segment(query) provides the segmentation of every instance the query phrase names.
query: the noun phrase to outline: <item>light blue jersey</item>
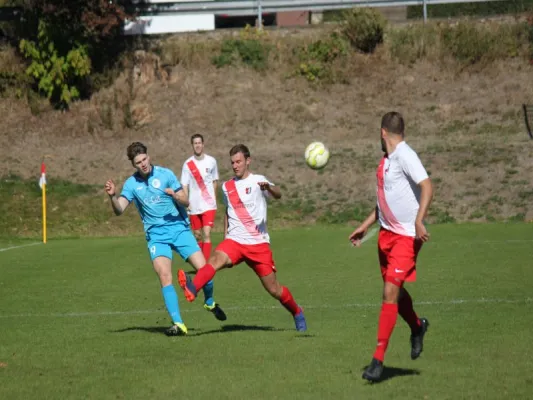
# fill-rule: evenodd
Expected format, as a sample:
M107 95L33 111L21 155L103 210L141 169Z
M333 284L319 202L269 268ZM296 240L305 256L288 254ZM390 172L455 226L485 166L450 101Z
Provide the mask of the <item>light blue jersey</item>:
M165 194L165 189L170 188L176 192L183 188L173 172L169 169L154 165L150 174L146 180L137 173L127 179L121 193L122 197L135 204L143 223L149 250L152 260L160 255L172 259L172 249L178 252L185 261L189 256L200 249L189 227L189 219L186 209L175 202L171 195Z
M153 166L150 174L146 180L137 173L127 179L121 192L121 196L134 203L138 210L144 225L145 232L148 232L159 227L168 227L169 225L180 224L188 227L189 223L188 216L185 208L180 205L176 204L172 197L165 193L165 189L170 188L176 192L183 188L174 173L169 169L157 166Z

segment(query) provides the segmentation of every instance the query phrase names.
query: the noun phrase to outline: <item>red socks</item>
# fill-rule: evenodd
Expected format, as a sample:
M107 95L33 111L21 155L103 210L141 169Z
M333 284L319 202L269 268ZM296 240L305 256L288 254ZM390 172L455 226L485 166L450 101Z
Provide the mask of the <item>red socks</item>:
M414 310L411 295L406 291L404 291L403 295L399 301L398 306L398 311L400 315L406 322L409 326L414 334L418 333L420 326L420 321L417 315Z
M300 310L293 297L291 293L287 287L283 286L281 295L280 299L280 303L294 316L298 314Z
M211 242L203 242L201 248L204 256L206 260L207 263L211 254L212 244Z
M205 258L205 259L207 263L211 254L212 247L212 243L210 242L198 242L198 244Z
M200 270L198 270L194 278L193 283L195 286L198 293L205 285L208 282L214 277L216 272L213 266L209 264L204 265Z
M382 362L383 362L386 350L396 322L398 314L398 304L384 303L382 305L380 316L379 315L378 333L377 337L378 341L375 353L373 357Z

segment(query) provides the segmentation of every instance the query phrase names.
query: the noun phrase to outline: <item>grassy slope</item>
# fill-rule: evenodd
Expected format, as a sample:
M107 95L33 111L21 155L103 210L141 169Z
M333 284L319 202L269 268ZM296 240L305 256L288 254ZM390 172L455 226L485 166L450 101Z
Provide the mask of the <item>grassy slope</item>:
M332 85L313 85L293 75L291 46L325 36L321 29L271 31L266 39L277 46L271 57L271 69L261 72L239 67L216 69L210 61L220 37L207 34L178 36L165 41L162 56L165 62L176 63L170 79L162 83L148 74L151 65L144 65L142 78L131 87L121 80L113 87L98 94L90 101L76 103L69 113L44 112L36 117L21 102L11 99L0 99L3 122L0 128L0 145L6 153L0 160L0 170L21 176L21 182L0 181L1 212L0 223L2 235L39 237L40 198L36 184L41 160L45 157L50 180L49 211L50 237L70 235L109 235L139 233L140 225L133 209L123 218L114 218L100 188L107 178L115 178L119 184L133 171L124 154L126 146L134 140L146 142L154 162L174 169L178 175L183 162L190 154L189 137L197 132L206 135L206 151L218 159L222 180L231 177L227 152L232 145L242 141L251 147L254 170L264 174L282 187L285 198L271 208L272 226L359 220L373 206L375 197L375 170L381 155L379 143L379 121L383 113L393 109L403 112L407 123L407 140L419 153L435 184L436 194L429 222L516 220L532 220L533 149L525 131L521 103L533 104L533 71L524 58L523 41L509 44L502 42L500 60L468 66L455 64L433 50L439 47L432 42L419 43L420 29L403 36L393 28L386 35L386 44L371 56L352 54L334 66L334 72L344 78ZM332 153L331 162L325 170L316 173L305 166L302 153L308 143L317 139L326 142ZM134 93L130 106L146 122L133 128L125 127L121 101ZM400 64L392 56L394 49L408 60L419 62ZM55 181L70 182L57 188ZM504 38L513 38L511 29Z

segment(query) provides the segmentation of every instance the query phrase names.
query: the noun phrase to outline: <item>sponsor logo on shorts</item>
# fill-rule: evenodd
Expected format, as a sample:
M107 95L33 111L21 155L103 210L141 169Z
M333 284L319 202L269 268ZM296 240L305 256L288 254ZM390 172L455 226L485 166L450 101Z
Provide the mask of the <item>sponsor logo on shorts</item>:
M396 268L394 269L395 273L402 273L405 271L397 268Z

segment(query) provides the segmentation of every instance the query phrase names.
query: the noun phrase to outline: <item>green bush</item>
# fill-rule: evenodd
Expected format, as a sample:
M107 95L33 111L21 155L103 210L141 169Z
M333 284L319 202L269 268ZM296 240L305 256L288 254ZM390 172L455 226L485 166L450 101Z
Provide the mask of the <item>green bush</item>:
M2 23L1 30L9 42L18 44L19 51L26 57L29 67L27 71L35 83L32 87L45 96L55 105L64 108L73 100L79 97L86 98L104 86L109 85L116 76L116 69L121 55L136 38L123 37L122 29L124 22L135 17L125 10L123 1L79 0L66 1L62 0L8 0L5 5L20 6L22 14L20 19ZM89 74L95 74L89 78Z
M337 59L346 55L348 51L349 45L344 37L335 31L324 40L318 40L301 48L295 49L299 60L299 64L297 73L305 77L310 81L321 80L327 78L331 78L331 64Z
M518 24L514 25L502 24L476 24L468 21L464 21L454 26L445 26L441 31L441 39L444 53L450 54L458 61L465 64L473 64L483 61L491 61L520 55L523 46L526 42L525 35L525 31L523 25Z
M271 48L271 46L258 39L225 39L222 44L220 54L213 57L212 62L218 68L234 64L239 61L246 65L258 70L262 70L266 69L268 62L268 58Z
M33 78L36 82L39 92L43 94L54 103L60 107L67 108L71 101L78 98L80 94L78 87L81 79L89 74L91 70L91 63L85 46L78 45L68 51L66 56L60 56L55 44L50 38L45 24L42 21L39 25L39 30L37 42L22 39L20 43L20 50L24 56L30 60L30 64L26 71L27 75Z
M342 24L343 33L348 39L354 48L364 53L371 53L375 50L377 46L383 42L384 32L386 25L386 20L381 13L373 9L367 8L354 8L344 13L344 20Z

